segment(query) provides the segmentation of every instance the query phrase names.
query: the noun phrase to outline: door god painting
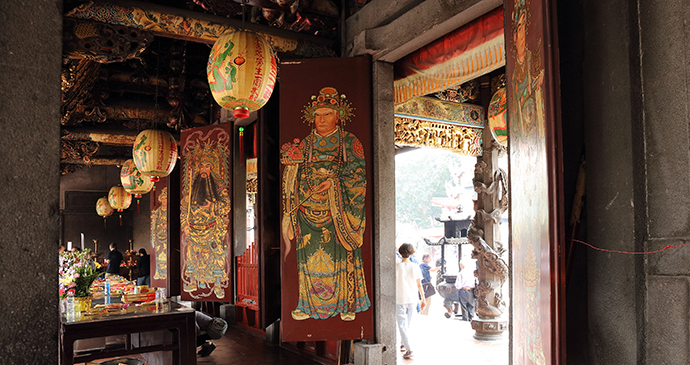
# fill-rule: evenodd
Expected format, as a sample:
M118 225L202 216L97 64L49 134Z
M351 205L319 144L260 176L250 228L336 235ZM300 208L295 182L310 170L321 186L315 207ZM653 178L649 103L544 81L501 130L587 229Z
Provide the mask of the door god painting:
M323 87L302 110L302 120L311 127L310 133L302 139L296 138L281 147L281 163L284 167L282 185L283 212L281 225L285 260L291 250L295 250L299 293L297 303L283 303L292 306L291 317L298 321L313 319L320 320L334 317L344 321L353 321L358 313L367 311L371 305L366 285L362 252L365 223L366 188L367 184L364 147L355 135L345 130L345 124L354 117L354 110L345 96L332 87Z
M230 166L229 133L223 128L215 127L210 130L192 130L183 137L183 167L181 181L181 205L180 209L182 237L181 243L182 269L182 291L193 299L224 299L230 283L229 276L231 265L229 259L229 215L231 208L229 193Z
M167 217L168 211L167 207L168 197L168 188L166 187L161 190L158 198L159 206L151 211L151 231L152 243L155 266L153 275L153 279L158 280L167 280L168 264L167 247L168 221Z

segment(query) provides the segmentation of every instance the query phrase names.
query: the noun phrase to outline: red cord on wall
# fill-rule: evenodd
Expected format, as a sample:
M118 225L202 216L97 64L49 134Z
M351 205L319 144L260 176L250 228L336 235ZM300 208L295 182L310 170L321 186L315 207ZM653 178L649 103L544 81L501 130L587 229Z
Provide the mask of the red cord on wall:
M593 249L606 252L617 253L636 255L648 254L652 254L661 252L665 250L673 248L677 248L690 245L690 243L683 244L677 245L667 245L661 249L650 251L637 252L633 251L610 250L597 247L583 241L572 239L573 242L577 242L587 246Z

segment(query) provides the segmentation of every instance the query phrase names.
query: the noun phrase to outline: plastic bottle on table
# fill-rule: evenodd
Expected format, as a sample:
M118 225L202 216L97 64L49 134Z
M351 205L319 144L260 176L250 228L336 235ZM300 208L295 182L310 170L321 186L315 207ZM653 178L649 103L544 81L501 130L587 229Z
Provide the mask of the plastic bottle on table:
M66 299L66 316L68 320L74 320L75 312L75 303L74 296L70 294L69 293Z
M105 300L105 304L110 304L111 287L110 280L108 279L105 280L104 288Z

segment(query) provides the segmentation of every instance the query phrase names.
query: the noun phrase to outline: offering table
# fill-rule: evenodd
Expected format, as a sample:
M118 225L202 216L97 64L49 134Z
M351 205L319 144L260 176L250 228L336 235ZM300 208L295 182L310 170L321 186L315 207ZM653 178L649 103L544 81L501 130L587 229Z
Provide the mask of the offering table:
M61 315L60 336L61 349L60 353L62 365L72 365L76 363L83 363L97 359L161 351L172 351L173 365L196 365L195 310L179 304L174 301L138 307L131 307L122 314L116 314L85 316L75 319L68 319L65 315ZM97 338L118 335L126 335L125 348L107 349L76 355L74 353L74 341L81 339ZM136 347L132 345L132 336L139 333L163 330L170 330L172 334L172 342Z

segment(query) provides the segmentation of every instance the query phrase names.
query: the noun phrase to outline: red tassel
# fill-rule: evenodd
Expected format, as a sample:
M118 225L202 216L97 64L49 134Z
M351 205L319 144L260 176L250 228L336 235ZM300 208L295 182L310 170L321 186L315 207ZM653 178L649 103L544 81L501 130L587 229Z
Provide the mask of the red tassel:
M138 215L140 215L140 199L137 199L137 207Z
M104 229L107 229L107 220L105 216L104 219Z
M119 218L120 222L120 226L122 226L122 217L120 213Z

